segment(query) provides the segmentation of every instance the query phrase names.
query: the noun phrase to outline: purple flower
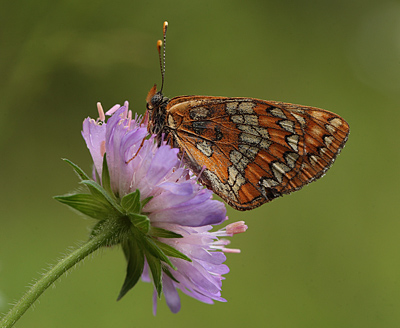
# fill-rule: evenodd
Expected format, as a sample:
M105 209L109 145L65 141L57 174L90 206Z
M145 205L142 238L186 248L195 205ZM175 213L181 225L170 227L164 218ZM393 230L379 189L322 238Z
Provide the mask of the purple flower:
M247 227L243 222L237 222L215 232L210 231L214 225L218 225L227 219L224 203L212 199L212 191L204 188L190 170L186 169L178 157L179 150L172 148L164 142L158 146L153 135L149 136L146 125L140 123L140 117L133 118L127 102L122 106L116 105L106 113L110 118L106 121L102 106L98 104L99 116L97 120L89 118L84 120L82 133L93 159L94 165L93 180L104 179L103 168L103 158L105 154L109 177L109 183L113 196L118 204L124 205L124 199L139 194L141 203L138 212L121 215L129 224L129 237L121 241L128 263L127 276L120 298L136 283L135 277L141 276L144 281L153 281L155 286L153 312L156 313L157 298L160 294L161 286L170 310L175 313L180 310L180 300L177 291L178 287L184 293L203 302L226 301L221 296L221 286L224 274L229 273L229 268L223 264L226 258L224 253L240 251L225 248L229 241L218 238L246 231ZM148 220L150 227L143 227ZM105 187L103 181L96 181Z

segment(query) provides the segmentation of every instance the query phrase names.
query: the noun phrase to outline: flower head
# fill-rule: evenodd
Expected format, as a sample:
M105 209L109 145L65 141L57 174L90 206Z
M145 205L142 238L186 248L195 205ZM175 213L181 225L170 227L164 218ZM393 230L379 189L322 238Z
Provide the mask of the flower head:
M229 273L229 268L223 263L227 259L224 253L240 251L226 248L229 241L218 238L246 231L247 227L243 222L235 223L212 233L212 227L227 220L224 203L212 199L212 192L199 184L196 177L182 163L178 156L179 150L172 148L164 142L158 145L153 136L149 135L145 124L140 123L140 117L133 117L126 101L124 106L114 106L105 114L98 103L99 116L97 120L89 118L84 120L82 133L94 161L93 182L87 182L87 177L77 166L73 166L93 194L89 197L80 195L79 202L74 197L70 198L65 197L59 200L100 221L94 228L93 233L106 227L108 221L118 226L120 232L113 243L120 243L128 263L126 278L118 298L123 296L136 284L140 277L145 281L154 282L154 298L153 312L156 312L157 296L164 294L169 307L174 314L180 310L180 300L176 289L202 302L225 301L221 296L221 286L224 274ZM88 199L83 207L81 199ZM106 121L105 115L112 116Z

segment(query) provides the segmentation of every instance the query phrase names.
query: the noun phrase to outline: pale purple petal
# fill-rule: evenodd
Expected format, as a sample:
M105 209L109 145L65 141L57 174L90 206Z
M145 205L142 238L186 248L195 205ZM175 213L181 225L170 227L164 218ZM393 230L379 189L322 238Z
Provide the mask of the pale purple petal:
M162 211L151 213L151 220L154 222L163 222L176 223L182 225L191 226L214 225L222 223L226 217L226 208L221 202L209 199L210 198L207 194L208 201L200 201L205 198L198 194L198 197L192 199L177 206L170 208L166 208Z
M105 137L106 129L105 125L99 124L94 120L90 118L84 119L83 126L82 135L84 139L92 157L95 167L100 177L101 176L103 159L105 148Z
M181 307L180 298L175 286L174 287L174 283L168 276L164 275L163 278L163 292L165 296L166 300L166 302L172 313L178 313Z
M120 149L120 153L119 155L121 163L120 164L120 171L121 173L119 177L120 179L118 182L118 190L123 193L119 195L122 196L135 190L137 190L132 188L134 184L134 180L136 166L133 158L136 154L139 149L141 143L148 134L147 130L143 128L139 128L132 131L127 132L127 134L123 137L121 141L122 145ZM132 139L135 143L131 143ZM131 176L131 179L127 178Z
M226 259L226 257L224 253L220 252L210 252L205 250L204 248L196 247L195 251L192 251L190 255L192 259L195 259L203 261L207 263L214 264L219 264L223 263Z
M228 266L223 264L213 264L206 261L204 261L198 260L198 261L208 272L219 275L227 274L230 271Z
M146 206L144 210L147 212L151 212L162 211L168 207L173 207L180 204L185 202L197 196L194 192L194 184L190 181L188 181L180 184L169 182L162 183L159 187L160 189L159 194L154 197Z
M154 287L153 294L153 315L155 316L157 312L157 301L158 297L156 289Z
M182 292L189 296L198 300L204 303L208 304L212 304L214 303L213 299L214 300L221 302L226 302L226 299L223 298L219 295L207 296L200 292L195 290L187 289L182 289Z
M145 263L141 277L141 279L145 282L151 282L150 274L149 269L149 267L146 259L145 258Z
M194 284L202 287L200 288L206 289L209 293L213 294L219 292L221 288L220 289L221 284L219 279L214 279L215 277L210 275L197 261L189 262L179 259L175 260L183 262L179 264L181 271L185 274L187 279L188 279Z
M171 151L171 146L161 146L155 154L153 158L147 174L148 183L155 185L159 183L166 175L179 165L179 159L175 156L170 156L176 151Z
M124 164L124 160L121 156L120 149L121 141L124 135L126 134L128 127L127 128L128 121L126 118L127 108L124 106L120 107L108 121L107 123L106 138L106 146L107 162L110 174L111 187L114 192L119 193L119 184L121 172L120 167Z

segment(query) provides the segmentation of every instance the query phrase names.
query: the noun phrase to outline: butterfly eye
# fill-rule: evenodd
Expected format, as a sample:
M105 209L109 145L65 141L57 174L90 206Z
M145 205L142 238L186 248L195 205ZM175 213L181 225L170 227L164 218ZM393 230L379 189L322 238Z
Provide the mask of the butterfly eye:
M162 93L158 92L151 98L151 104L153 107L157 107L159 106L163 99Z

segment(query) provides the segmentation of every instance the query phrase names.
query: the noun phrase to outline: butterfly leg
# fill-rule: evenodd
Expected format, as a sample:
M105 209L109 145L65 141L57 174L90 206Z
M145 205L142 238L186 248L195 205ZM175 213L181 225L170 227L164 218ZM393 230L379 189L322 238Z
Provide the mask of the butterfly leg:
M140 145L137 151L134 156L124 163L126 164L130 163L138 154L141 149L143 146L144 142L146 139L146 138L145 136L142 140Z

